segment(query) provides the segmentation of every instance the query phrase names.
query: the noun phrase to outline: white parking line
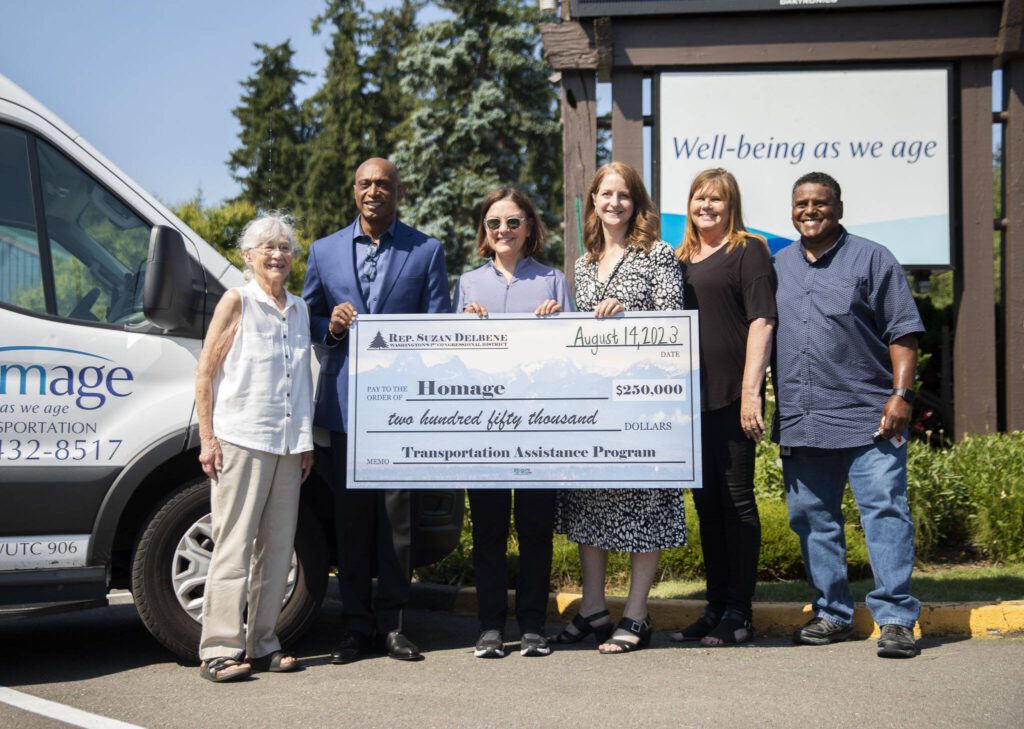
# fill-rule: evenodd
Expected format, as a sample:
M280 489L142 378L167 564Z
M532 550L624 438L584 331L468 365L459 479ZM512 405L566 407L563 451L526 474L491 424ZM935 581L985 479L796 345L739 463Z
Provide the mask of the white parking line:
M105 717L0 686L0 701L7 704L26 711L64 722L83 729L142 729L136 725Z

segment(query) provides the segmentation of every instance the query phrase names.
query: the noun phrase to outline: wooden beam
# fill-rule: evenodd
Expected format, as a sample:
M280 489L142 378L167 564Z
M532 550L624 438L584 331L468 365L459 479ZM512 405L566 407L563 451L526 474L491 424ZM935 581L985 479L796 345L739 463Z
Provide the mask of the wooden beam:
M614 49L611 25L611 19L606 17L594 18L594 37L598 60L598 82L607 83L611 81L611 71L613 60L613 53Z
M960 92L960 182L961 194L960 221L961 237L955 278L954 351L954 436L958 441L967 435L997 431L996 346L994 302L994 265L992 215L993 205L991 155L991 65L988 59L973 59L959 62Z
M596 122L596 77L594 71L563 71L561 81L561 104L563 131L564 219L565 271L571 288L575 295L573 264L583 250L582 231L578 226L577 205L581 216L590 182L596 170L597 127Z
M613 72L612 81L612 159L630 164L643 175L643 116L642 101L643 73L635 69L618 69Z
M614 65L652 68L676 66L781 63L849 62L896 60L946 60L970 57L993 57L1002 14L1001 6L994 4L969 7L915 8L774 13L615 18L613 25Z
M539 27L541 32L544 57L554 70L593 70L598 68L598 54L592 38L583 25L575 22L564 22L560 23L541 23Z
M1024 57L1017 55L1003 66L1003 81L1009 90L1007 106L1008 116L1003 154L1004 174L1003 190L1005 203L1003 212L1008 224L1004 234L1004 282L1003 291L1004 313L1005 373L1005 397L1004 402L1005 424L1007 430L1024 430Z
M1011 58L1019 56L1024 52L1024 0L1004 0L1002 16L999 29L996 48L996 67L1002 67Z

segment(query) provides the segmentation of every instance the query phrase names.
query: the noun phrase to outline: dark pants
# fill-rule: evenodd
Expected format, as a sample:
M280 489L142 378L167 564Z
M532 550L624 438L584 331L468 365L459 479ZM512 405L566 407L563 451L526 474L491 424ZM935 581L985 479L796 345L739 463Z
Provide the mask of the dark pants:
M552 557L552 543L556 490L517 489L514 493L515 526L519 543L519 575L516 586L516 616L521 632L543 633L547 608ZM471 509L474 570L477 588L478 614L481 630L504 630L507 613L508 570L506 560L513 492L508 489L470 489L468 493Z
M700 524L700 535L705 566L708 604L720 615L725 609L735 610L749 617L755 588L761 537L761 528L754 492L755 442L745 436L740 425L740 400L728 406L701 414L702 458L703 487L692 491Z
M347 489L345 473L346 439L345 433L331 432L331 443L335 480L333 487L338 555L338 575L343 616L347 630L364 635L381 634L402 629L402 611L409 599L411 573L411 500L409 490L379 490ZM377 575L377 592L374 600L372 593L372 580L375 570Z

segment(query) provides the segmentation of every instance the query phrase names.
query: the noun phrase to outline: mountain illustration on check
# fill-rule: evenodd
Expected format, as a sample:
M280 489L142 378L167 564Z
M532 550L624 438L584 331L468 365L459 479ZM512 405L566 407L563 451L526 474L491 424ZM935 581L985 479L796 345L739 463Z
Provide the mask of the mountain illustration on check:
M556 359L513 366L501 372L488 372L468 368L457 356L428 365L420 353L405 351L379 355L381 364L366 366L358 375L360 387L394 383L406 376L414 375L417 380L432 380L439 384L481 385L499 383L505 384L518 397L527 397L550 393L555 385L569 397L582 397L594 395L591 385L606 388L607 383L568 359ZM611 376L623 379L664 379L676 376L675 370L649 362L634 362ZM387 346L375 348L372 343L369 349L381 349ZM573 392L565 392L566 388L571 388ZM364 355L375 359L374 355Z

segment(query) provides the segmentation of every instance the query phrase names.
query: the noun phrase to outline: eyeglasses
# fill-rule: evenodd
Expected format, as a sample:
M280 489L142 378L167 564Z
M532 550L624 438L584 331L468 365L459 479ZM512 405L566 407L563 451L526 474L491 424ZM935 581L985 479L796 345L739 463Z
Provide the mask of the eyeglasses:
M529 221L527 217L507 217L504 221L508 229L513 231L518 229L522 225ZM500 217L486 218L484 223L487 228L492 231L496 231L500 228L503 221Z
M377 273L377 263L380 253L379 245L372 245L364 260L361 270L363 280L367 282L373 282Z
M280 252L282 255L289 256L293 255L293 247L289 244L276 245L268 244L255 246L255 250L266 256L271 256L276 252Z

